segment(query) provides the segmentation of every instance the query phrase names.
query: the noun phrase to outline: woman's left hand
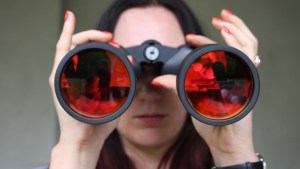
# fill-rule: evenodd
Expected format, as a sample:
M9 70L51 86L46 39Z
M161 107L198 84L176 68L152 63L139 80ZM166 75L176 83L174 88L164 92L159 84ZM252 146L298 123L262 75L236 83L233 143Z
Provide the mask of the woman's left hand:
M233 124L225 126L213 126L205 124L193 118L193 123L197 131L207 143L210 149L214 159L215 165L219 167L222 166L227 166L249 162L259 161L254 150L252 132L252 111L245 118ZM220 30L222 36L227 44L228 45L236 48L242 51L254 62L257 52L258 41L241 19L227 10L221 10L221 18L213 18L212 25L218 30ZM176 75L163 75L155 78L153 81L161 84L161 85L177 94L176 85ZM198 35L190 34L186 36L187 42L195 46L200 46L215 43L214 41L204 36Z
M225 126L212 126L204 124L193 118L193 123L197 131L201 135L208 145L210 149L214 159L216 166L227 166L231 165L258 161L254 148L253 144L252 129L252 110L246 117L239 121L233 124ZM234 47L242 51L254 62L257 55L258 42L256 38L241 19L229 11L225 9L221 11L221 18L212 18L212 25L218 30L220 30L221 34L227 45ZM187 41L192 44L198 46L214 43L213 41L203 36L197 35L187 35Z

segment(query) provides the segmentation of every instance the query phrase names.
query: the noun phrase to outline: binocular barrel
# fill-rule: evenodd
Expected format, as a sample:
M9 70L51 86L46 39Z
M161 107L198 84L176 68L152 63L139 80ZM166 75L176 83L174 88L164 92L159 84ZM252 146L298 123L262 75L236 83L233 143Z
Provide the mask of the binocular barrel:
M118 117L125 112L133 100L135 92L136 84L143 73L143 65L157 67L159 71L158 75L169 74L177 75L177 90L180 99L189 114L198 120L207 124L214 125L226 125L231 124L245 117L252 109L258 99L259 91L259 78L257 70L251 60L242 52L232 47L216 44L204 46L197 48L187 45L185 45L175 48L164 46L153 40L149 40L138 46L127 48L117 48L108 44L95 42L90 43L79 46L67 53L58 66L55 77L55 88L57 99L65 111L77 120L87 123L94 124L99 124L108 122ZM128 54L132 56L134 61L132 65L128 58Z

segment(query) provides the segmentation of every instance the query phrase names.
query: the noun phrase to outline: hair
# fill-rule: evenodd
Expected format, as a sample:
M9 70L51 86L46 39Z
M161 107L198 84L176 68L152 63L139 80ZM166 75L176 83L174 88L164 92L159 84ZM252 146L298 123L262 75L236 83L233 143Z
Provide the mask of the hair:
M174 144L167 150L160 163L157 169L163 169L169 164L171 169L204 169L211 168L213 165L212 157L208 147L204 140L200 137L193 125L190 117L187 117L184 125L179 134L178 138ZM177 18L184 34L190 34L190 33L203 35L202 30L195 16L183 0L116 0L111 5L103 14L98 23L97 28L98 30L114 32L118 20L120 16L125 10L136 7L145 7L155 5L163 6L173 12ZM130 158L126 154L121 141L118 131L115 129L105 142L105 143L100 154L97 169L136 169Z

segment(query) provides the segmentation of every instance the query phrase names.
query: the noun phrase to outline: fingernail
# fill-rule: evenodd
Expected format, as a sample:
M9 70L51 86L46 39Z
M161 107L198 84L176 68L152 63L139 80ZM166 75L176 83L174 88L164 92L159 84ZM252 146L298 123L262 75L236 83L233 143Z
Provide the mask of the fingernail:
M232 34L230 30L225 26L222 27L222 28L226 33L231 34Z
M217 17L213 17L213 20L216 21L225 21L222 19Z
M192 33L188 34L185 36L198 36L196 34Z
M156 87L160 88L164 87L160 84L162 83L157 82L153 81L155 82L151 82L152 85Z
M131 55L127 56L129 57L129 60L132 66L134 66L134 60L132 56Z
M134 66L134 60L132 60L134 59L130 60L131 65Z
M100 31L103 33L108 35L112 35L112 33L108 31Z
M229 14L233 15L233 14L230 10L226 9L224 9L225 12Z
M113 40L109 41L108 43L118 48L120 47L120 44L119 44Z
M66 10L64 18L64 21L68 21L67 20L69 16L69 10Z

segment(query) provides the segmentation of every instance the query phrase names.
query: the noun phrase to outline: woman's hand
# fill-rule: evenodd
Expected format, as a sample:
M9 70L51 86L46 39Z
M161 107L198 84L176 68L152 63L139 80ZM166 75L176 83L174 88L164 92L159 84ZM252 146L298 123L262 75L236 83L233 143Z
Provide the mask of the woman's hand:
M206 142L211 150L216 166L226 166L248 162L252 162L259 161L254 151L252 133L252 111L245 118L233 124L225 126L213 126L202 123L193 118L193 123L196 129ZM257 47L258 43L255 37L241 19L234 15L229 10L222 10L221 14L221 18L213 18L212 23L215 28L220 31L222 36L227 44L228 45L236 48L242 51L254 62L257 52ZM153 79L153 84L157 83L177 94L176 83L176 75L163 75ZM199 46L216 43L214 41L206 37L199 35L190 34L186 36L187 42L195 46Z
M55 105L59 120L60 130L60 138L58 144L54 148L52 152L51 164L50 168L95 168L102 147L106 139L116 127L118 119L102 125L96 125L86 124L76 120L66 113L59 103L57 99L54 87L54 78L57 67L59 63L69 50L77 46L91 41L108 42L112 40L112 34L108 32L103 32L95 30L89 30L73 35L75 28L75 17L73 13L68 10L65 15L65 21L61 35L57 43L54 65L49 80Z
M253 145L252 130L252 111L246 117L239 121L233 124L225 126L212 126L204 124L200 122L193 118L193 123L197 131L201 135L208 145L212 153L216 166L226 166L248 162L254 162L259 160L256 156ZM221 18L213 18L212 25L218 30L220 30L222 36L227 44L228 45L236 48L242 51L254 62L257 52L258 43L256 38L251 32L241 19L227 10L221 10ZM194 45L199 46L213 43L215 42L203 36L193 35L189 35L186 37L188 42Z

